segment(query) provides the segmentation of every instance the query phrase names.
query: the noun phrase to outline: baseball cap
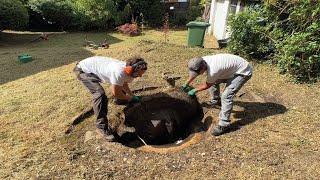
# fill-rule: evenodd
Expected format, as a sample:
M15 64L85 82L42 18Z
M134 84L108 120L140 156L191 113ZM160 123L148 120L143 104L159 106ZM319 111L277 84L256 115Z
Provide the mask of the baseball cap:
M189 60L188 64L189 72L189 76L191 77L195 77L199 75L199 70L200 72L201 65L203 62L204 61L202 57L195 57L197 58L193 58Z

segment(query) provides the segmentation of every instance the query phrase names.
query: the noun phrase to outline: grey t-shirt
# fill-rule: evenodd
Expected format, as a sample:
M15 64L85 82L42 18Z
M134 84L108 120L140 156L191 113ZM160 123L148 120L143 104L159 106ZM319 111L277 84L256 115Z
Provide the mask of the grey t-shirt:
M230 54L219 54L215 55L207 56L202 57L207 64L207 82L210 83L215 83L217 80L226 79L232 78L234 75L239 74L243 75L248 76L252 74L252 69L248 62L244 59L238 56Z

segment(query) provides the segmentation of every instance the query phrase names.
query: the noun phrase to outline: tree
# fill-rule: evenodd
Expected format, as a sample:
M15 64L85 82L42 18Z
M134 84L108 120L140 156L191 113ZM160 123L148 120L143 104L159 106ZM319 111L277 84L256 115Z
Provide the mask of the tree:
M16 30L24 28L28 23L29 19L29 16L27 10L20 1L16 0L1 0L0 3L0 31L4 30L5 29L16 29Z
M164 8L164 4L158 0L147 0L149 1L141 0L130 0L129 3L134 13L133 13L135 17L138 17L138 21L142 20L140 19L139 18L141 13L142 13L145 21L148 25L153 26L161 26L163 22L163 18L165 9Z
M111 0L74 0L74 8L75 18L73 24L76 26L80 26L81 29L104 29L108 27L112 27L117 20L118 22L119 15L115 2Z
M72 3L66 0L30 0L29 4L32 10L42 15L44 19L50 23L55 24L55 25L63 30L66 27L70 25L73 15Z

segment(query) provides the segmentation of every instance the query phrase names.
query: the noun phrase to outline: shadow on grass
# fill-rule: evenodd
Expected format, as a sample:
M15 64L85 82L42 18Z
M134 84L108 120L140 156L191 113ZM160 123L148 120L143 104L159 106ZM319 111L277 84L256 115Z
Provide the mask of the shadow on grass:
M260 119L276 115L285 113L288 109L283 105L271 102L245 102L238 101L234 102L234 105L239 106L244 108L244 111L233 111L234 115L234 118L239 119L241 120L236 121L231 124L231 131L234 131L241 128L241 126L244 126L254 122Z
M240 120L234 121L236 122L231 123L231 126L229 132L235 131L239 129L243 126L247 125L256 121L260 119L279 114L284 114L287 110L287 108L283 105L271 102L263 102L265 103L259 102L247 102L235 101L233 105L238 106L245 108L244 109L243 111L237 111L233 110L232 113L234 114L233 117ZM211 122L212 122L212 117L209 118L211 118L209 123ZM201 106L207 107L207 105L203 105Z
M0 32L0 85L9 82L35 74L40 72L45 71L78 61L93 55L93 53L85 47L85 36L87 39L96 43L100 43L106 40L109 45L110 45L123 41L106 33L57 33L49 34L48 40L39 40L31 42L41 35L41 33L29 32L12 32L9 31L5 32ZM28 54L32 56L33 60L27 63L20 63L17 59L20 54Z

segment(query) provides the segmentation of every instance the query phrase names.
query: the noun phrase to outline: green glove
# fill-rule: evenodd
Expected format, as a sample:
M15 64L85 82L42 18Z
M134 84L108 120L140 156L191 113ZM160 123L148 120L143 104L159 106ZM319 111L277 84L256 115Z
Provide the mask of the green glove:
M193 89L194 88L186 84L185 84L181 86L181 89L185 92L187 92Z
M133 96L131 100L130 101L130 102L137 103L141 101L141 97L139 96Z
M193 90L188 91L188 95L191 96L195 96L196 92L196 89L191 89Z
M185 84L181 86L181 90L185 91L188 85L186 84Z

